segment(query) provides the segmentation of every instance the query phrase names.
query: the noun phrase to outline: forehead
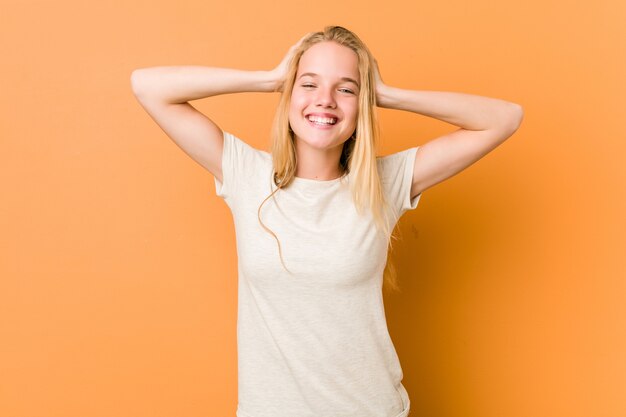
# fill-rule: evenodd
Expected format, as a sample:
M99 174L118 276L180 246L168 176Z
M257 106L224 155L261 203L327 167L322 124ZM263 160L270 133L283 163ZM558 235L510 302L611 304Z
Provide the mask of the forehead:
M351 77L357 79L359 74L358 67L358 56L353 50L347 47L331 41L326 41L315 44L305 51L301 57L299 63L297 76L306 72L311 72L319 75L323 77Z

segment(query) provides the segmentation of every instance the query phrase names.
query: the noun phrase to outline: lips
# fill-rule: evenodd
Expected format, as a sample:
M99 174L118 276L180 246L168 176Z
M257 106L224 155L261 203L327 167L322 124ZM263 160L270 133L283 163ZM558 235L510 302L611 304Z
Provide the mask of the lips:
M305 116L309 123L317 127L327 127L335 125L339 121L338 117L332 114L328 113L311 113Z

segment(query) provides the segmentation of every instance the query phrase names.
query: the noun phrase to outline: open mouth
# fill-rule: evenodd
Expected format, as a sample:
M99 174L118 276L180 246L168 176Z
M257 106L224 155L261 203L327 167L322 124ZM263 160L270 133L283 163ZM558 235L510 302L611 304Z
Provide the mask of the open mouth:
M312 124L316 126L331 126L337 123L338 119L337 118L333 118L314 116L311 115L306 117L308 121Z

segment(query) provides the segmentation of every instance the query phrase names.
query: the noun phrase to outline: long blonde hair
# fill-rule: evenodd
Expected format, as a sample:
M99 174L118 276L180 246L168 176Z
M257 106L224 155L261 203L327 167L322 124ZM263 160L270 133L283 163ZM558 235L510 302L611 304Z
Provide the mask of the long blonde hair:
M362 215L364 211L371 211L377 228L384 236L388 236L388 258L384 273L384 283L394 290L398 290L396 270L389 256L393 248L392 241L397 238L391 233L391 225L398 221L385 214L392 212L384 195L376 163L376 155L380 134L376 110L376 100L375 81L373 68L374 60L369 50L356 34L340 26L326 26L323 31L311 33L301 41L292 58L282 88L282 92L271 130L271 149L274 171L273 181L278 188L263 201L258 211L258 218L261 226L277 240L281 263L287 269L283 261L280 242L274 233L263 224L260 215L262 205L280 189L288 187L296 173L296 155L293 132L289 123L289 111L292 90L294 86L300 59L304 52L314 44L326 41L332 41L351 49L357 54L360 85L358 100L358 113L355 133L344 143L340 163L340 168L344 174L351 173L350 189L357 212Z

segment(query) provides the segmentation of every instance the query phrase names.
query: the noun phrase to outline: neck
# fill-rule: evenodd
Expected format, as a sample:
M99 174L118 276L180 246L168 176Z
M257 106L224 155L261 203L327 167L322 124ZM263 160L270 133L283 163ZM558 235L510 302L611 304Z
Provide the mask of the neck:
M332 180L341 177L343 173L339 163L343 147L341 146L329 149L324 149L314 148L301 141L296 140L295 143L297 158L297 164L295 176L301 178L312 179L321 181Z

